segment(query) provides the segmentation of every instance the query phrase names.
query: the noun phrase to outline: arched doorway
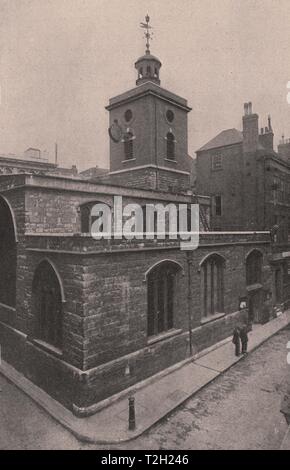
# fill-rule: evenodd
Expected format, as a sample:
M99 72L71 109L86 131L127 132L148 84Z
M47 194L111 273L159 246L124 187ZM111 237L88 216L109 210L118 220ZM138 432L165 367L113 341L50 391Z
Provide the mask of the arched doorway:
M0 195L0 303L13 307L15 307L16 299L16 261L17 257L16 244L16 230L12 211L6 200Z
M170 261L163 261L151 269L147 275L147 297L148 301L147 324L147 332L148 336L156 335L173 328L174 326L174 311L177 275L181 268L178 264Z
M33 310L35 321L35 337L51 345L60 349L62 348L62 292L59 277L53 265L49 261L45 260L40 263L35 272L32 289L33 295Z

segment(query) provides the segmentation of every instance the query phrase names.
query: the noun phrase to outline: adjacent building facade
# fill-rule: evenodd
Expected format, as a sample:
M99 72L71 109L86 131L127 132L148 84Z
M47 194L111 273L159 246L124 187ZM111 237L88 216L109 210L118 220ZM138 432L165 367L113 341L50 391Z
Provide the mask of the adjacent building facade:
M244 110L242 131L235 129L224 130L197 151L197 191L201 194L208 194L211 198L211 217L212 229L218 231L228 231L267 230L271 231L273 244L272 249L271 265L274 273L273 282L273 296L274 304L288 305L290 298L290 251L289 247L290 221L289 211L290 205L290 179L289 142L284 140L279 144L277 153L273 147L273 139L274 135L269 115L267 127L259 129L258 115L252 111L252 103L245 103Z

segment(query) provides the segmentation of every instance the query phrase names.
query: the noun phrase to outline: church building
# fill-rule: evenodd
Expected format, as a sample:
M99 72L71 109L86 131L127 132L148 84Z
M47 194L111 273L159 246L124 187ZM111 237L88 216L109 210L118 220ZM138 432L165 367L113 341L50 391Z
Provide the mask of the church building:
M210 201L205 187L201 197L193 194L190 179L190 162L187 139L187 117L191 109L186 100L161 86L161 61L150 53L148 42L145 54L136 61L137 84L130 90L109 100L110 172L85 178L78 174L53 173L51 168L35 172L28 163L23 171L0 172L0 336L2 359L76 414L82 416L94 413L102 401L119 393L185 359L189 359L200 351L229 336L238 322L247 321L247 283L259 284L262 293L272 291L272 274L268 259L272 251L269 231L230 232L226 234L210 232ZM123 204L159 204L165 207L169 204L200 204L200 231L198 248L192 251L180 249L180 240L168 237L148 239L94 239L91 234L92 208L97 202L113 207L115 196L122 196Z

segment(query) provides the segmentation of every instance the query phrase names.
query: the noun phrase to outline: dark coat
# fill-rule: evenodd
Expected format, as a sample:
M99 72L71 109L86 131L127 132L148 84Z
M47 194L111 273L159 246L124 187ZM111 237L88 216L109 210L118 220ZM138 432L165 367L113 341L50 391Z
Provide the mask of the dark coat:
M233 338L232 340L233 344L237 344L240 340L240 330L237 328L235 328L233 334Z
M243 343L247 343L248 341L247 327L245 325L242 329L241 327L240 334L241 342Z

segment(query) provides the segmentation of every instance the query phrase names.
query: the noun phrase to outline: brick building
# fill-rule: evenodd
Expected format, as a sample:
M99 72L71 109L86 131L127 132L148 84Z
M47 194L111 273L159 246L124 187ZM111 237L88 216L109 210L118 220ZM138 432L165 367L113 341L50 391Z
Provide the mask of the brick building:
M34 159L26 152L31 149L27 149L24 153L24 157L20 157L15 155L0 155L0 175L11 174L18 174L25 173L28 171L32 173L46 173L53 172L57 167L57 165L51 163L46 159L39 157Z
M0 175L20 174L24 174L28 172L31 174L49 174L67 176L77 176L78 172L77 167L73 164L71 168L63 168L55 163L50 163L47 158L43 158L39 149L30 148L25 151L23 156L11 155L0 155ZM85 178L87 177L86 172L83 176L80 172L80 176ZM102 174L106 172L106 170L102 170Z
M290 146L288 141L283 140L278 147L278 152L274 151L273 142L274 135L269 115L267 127L259 129L258 115L252 111L252 103L245 103L242 121L242 131L235 129L224 130L197 151L197 191L201 194L208 194L211 198L211 221L213 230L224 231L271 230L274 243L272 249L271 265L273 271L274 303L285 305L290 301L290 255L289 251L290 217L289 213L290 203Z
M271 291L272 275L268 259L271 254L270 236L268 231L226 234L206 233L209 220L210 198L192 195L187 144L187 115L190 110L186 100L160 87L160 73L161 62L148 51L136 63L138 76L135 88L109 101L111 147L109 174L93 174L91 180L72 175L53 174L49 171L37 173L28 166L25 173L0 174L0 337L2 357L29 378L78 415L94 413L97 403L221 340L230 334L237 322L247 320L247 308L240 309L241 301L247 294L247 284L259 284L261 291ZM180 240L169 239L93 239L90 233L92 206L99 201L113 207L115 196L122 196L124 204L191 204L198 201L202 209L200 242L198 249L191 251L180 250ZM260 322L259 313L252 320Z

